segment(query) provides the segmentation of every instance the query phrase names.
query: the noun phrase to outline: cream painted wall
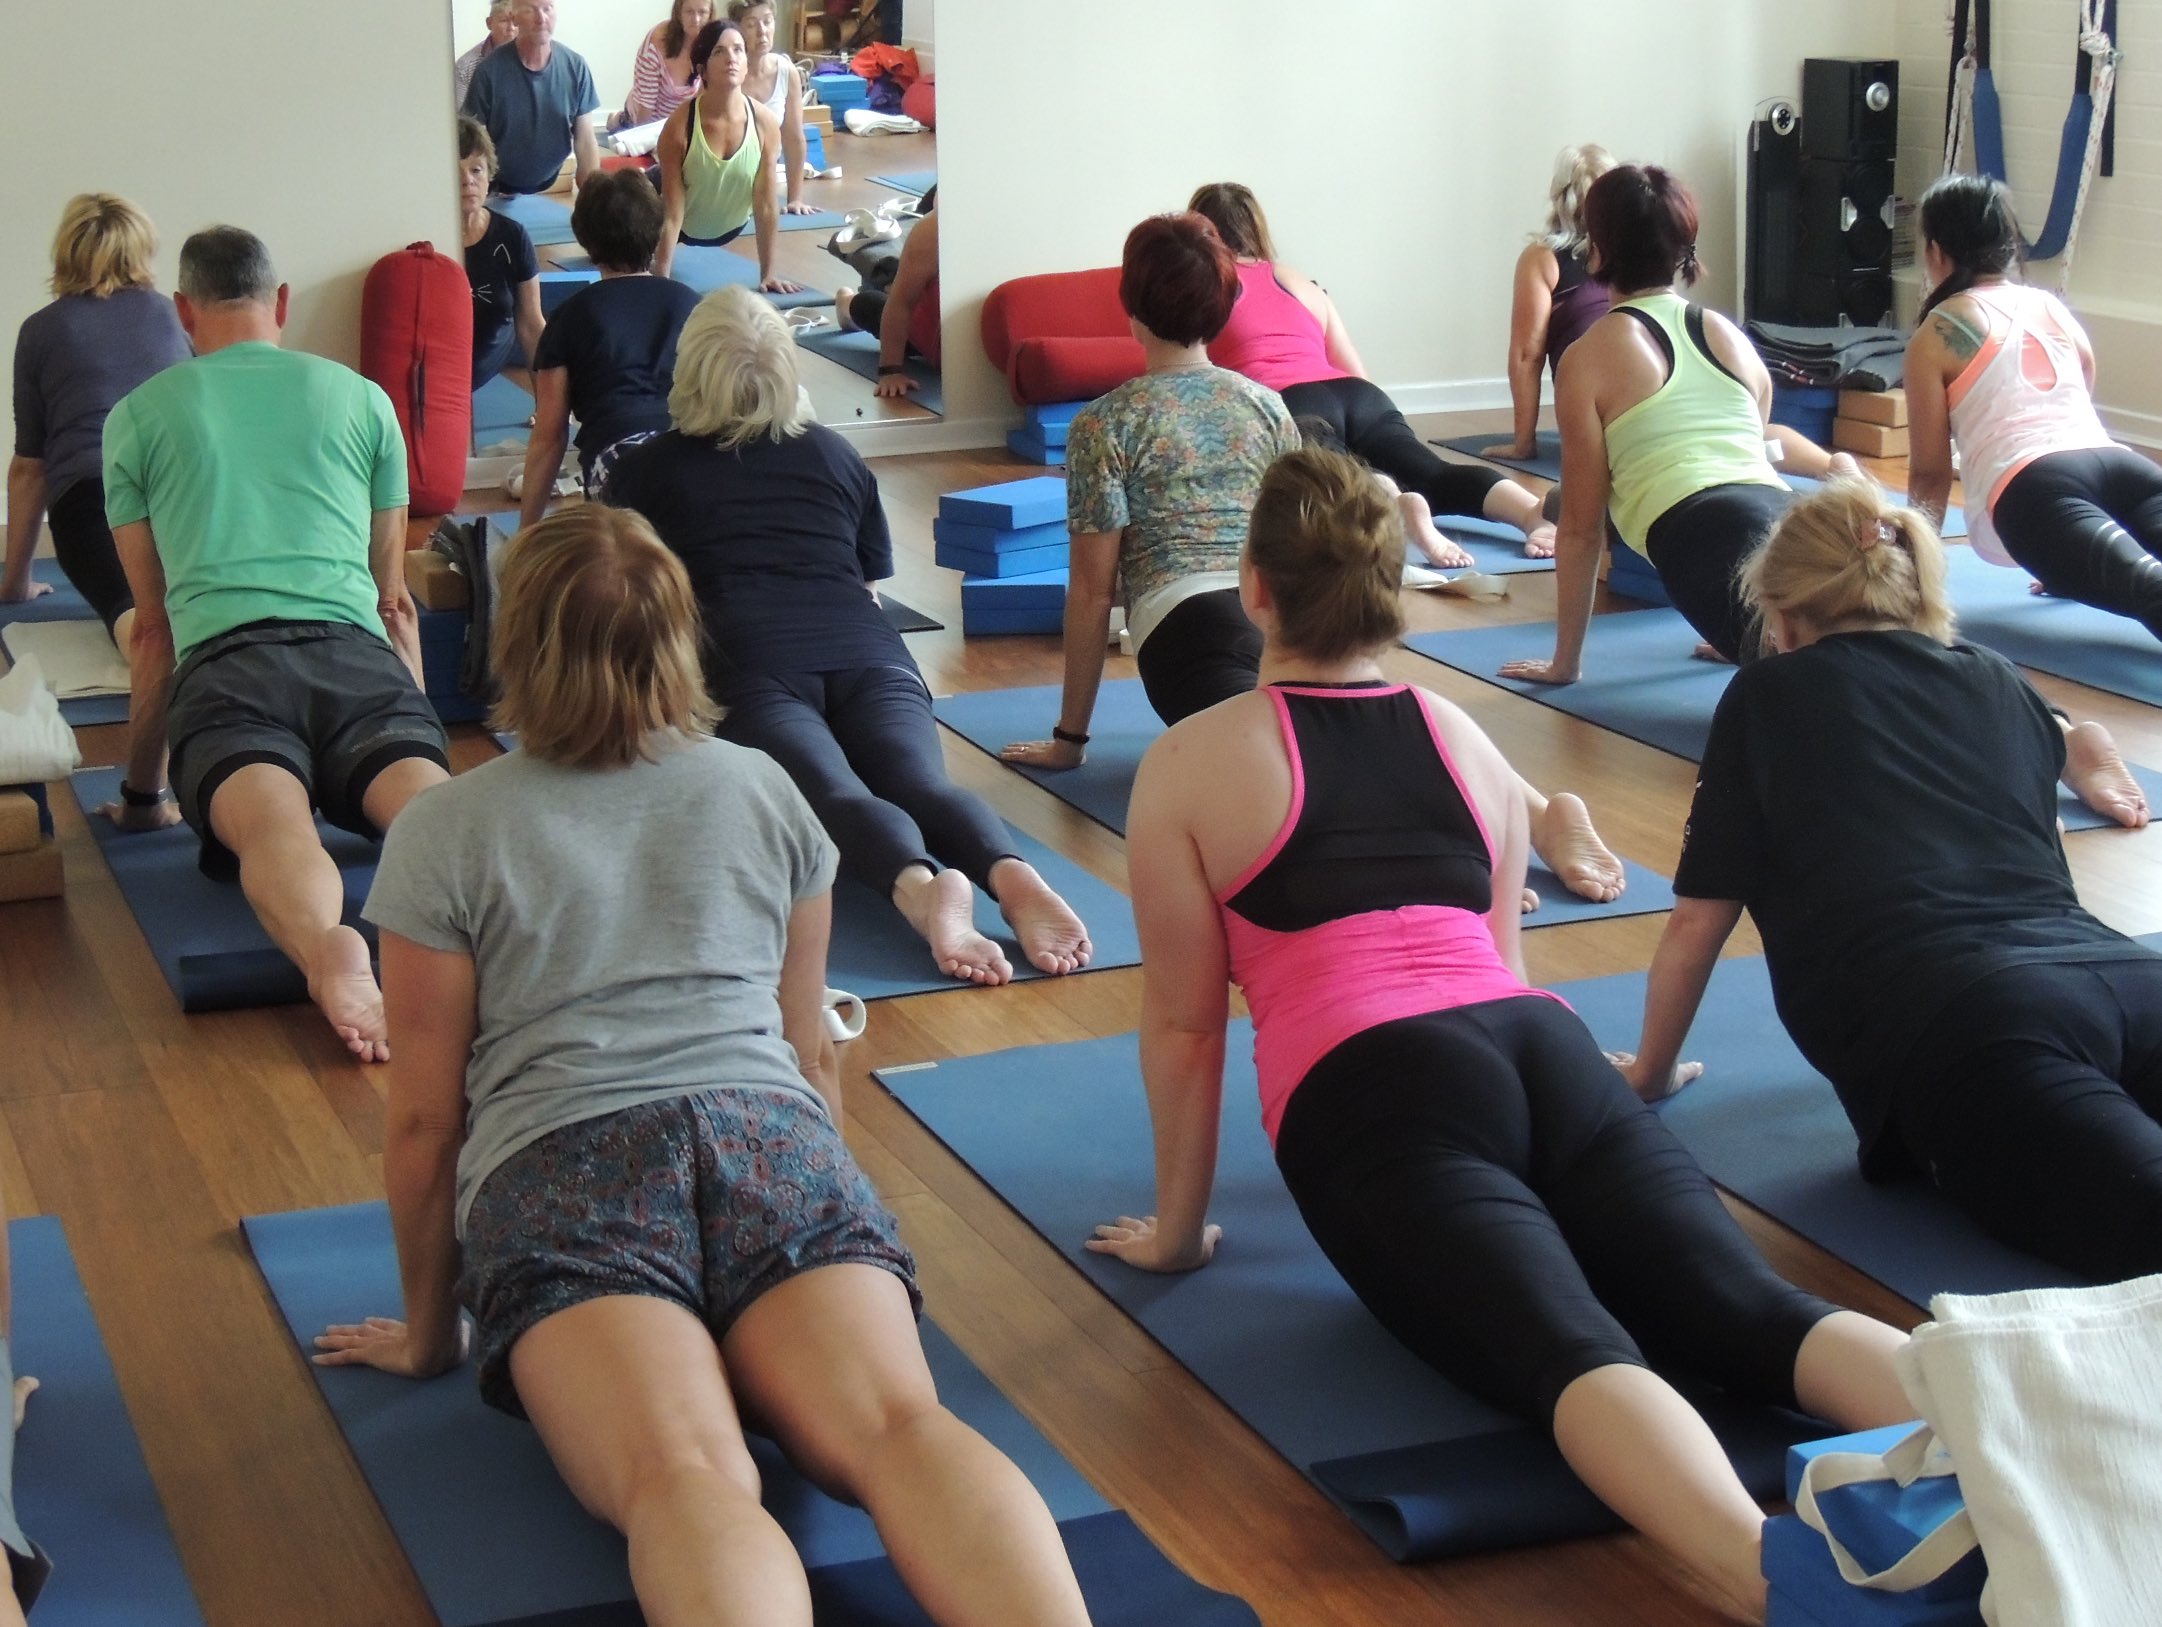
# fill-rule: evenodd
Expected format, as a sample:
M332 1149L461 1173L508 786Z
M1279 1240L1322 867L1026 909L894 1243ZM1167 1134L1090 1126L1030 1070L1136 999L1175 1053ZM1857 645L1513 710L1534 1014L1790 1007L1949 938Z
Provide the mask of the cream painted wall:
M1736 158L1751 109L1766 96L1795 94L1803 55L1889 55L1895 19L1878 0L1825 0L1784 8L1722 0L1522 0L1507 6L1435 5L1426 0L1178 0L1105 0L1085 10L985 0L940 0L941 200L949 406L959 421L1010 415L1002 380L958 336L973 332L984 294L999 281L1028 272L1113 264L1126 230L1145 213L1178 207L1203 180L1241 178L1261 194L1286 259L1329 286L1376 376L1412 408L1500 401L1511 267L1527 232L1540 221L1553 152L1568 141L1599 140L1626 157L1668 163L1690 180L1702 199L1707 299L1732 304Z

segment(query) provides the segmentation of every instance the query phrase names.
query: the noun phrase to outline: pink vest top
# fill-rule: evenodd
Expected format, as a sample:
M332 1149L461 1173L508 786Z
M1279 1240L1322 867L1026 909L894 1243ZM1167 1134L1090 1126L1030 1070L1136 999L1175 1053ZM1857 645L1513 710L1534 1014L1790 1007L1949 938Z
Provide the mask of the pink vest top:
M1277 392L1294 385L1351 376L1328 359L1325 331L1307 307L1277 281L1273 266L1263 261L1238 265L1241 293L1223 330L1207 347L1212 362Z

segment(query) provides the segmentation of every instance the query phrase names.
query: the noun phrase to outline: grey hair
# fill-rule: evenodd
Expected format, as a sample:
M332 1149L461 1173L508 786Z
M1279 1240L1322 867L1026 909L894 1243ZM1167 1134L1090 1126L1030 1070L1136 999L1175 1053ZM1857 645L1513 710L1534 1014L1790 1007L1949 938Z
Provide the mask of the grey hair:
M178 291L197 305L214 305L240 301L273 302L280 282L265 244L253 234L237 227L220 225L196 232L184 242L179 255Z
M807 397L799 382L794 337L776 307L749 288L731 285L707 295L693 310L680 333L669 409L674 426L685 435L716 440L723 447L740 446L760 438L782 441L801 434L814 418Z
M1582 205L1593 183L1617 164L1611 152L1596 143L1566 146L1557 153L1550 183L1550 205L1546 227L1533 238L1559 254L1581 254L1588 239L1581 217Z

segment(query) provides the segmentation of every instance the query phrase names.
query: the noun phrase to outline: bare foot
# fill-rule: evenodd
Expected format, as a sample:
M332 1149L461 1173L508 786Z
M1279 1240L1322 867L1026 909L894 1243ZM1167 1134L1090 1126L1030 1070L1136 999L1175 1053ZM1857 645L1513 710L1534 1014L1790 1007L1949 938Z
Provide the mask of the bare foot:
M1425 498L1418 493L1398 492L1397 499L1406 534L1416 549L1433 565L1442 569L1464 569L1473 563L1471 555L1458 544L1441 533L1434 523L1430 506Z
M1559 793L1550 798L1543 816L1533 828L1533 846L1538 855L1571 892L1597 903L1621 897L1626 881L1623 865L1598 836L1584 803L1572 793Z
M308 993L350 1052L363 1062L385 1062L390 1057L381 992L374 977L366 942L354 928L342 925L332 928L320 943L308 969Z
M1692 650L1691 658L1713 664L1731 665L1734 664L1716 648L1707 642L1699 642Z
M1520 911L1524 914L1532 913L1540 907L1541 900L1537 892L1528 886L1522 889L1520 901Z
M1029 963L1046 974L1063 975L1085 968L1093 951L1083 922L1033 867L1018 858L1007 857L993 867L990 877L994 894Z
M892 896L897 908L926 941L941 972L961 981L990 986L1010 981L1013 970L997 944L974 929L974 888L961 872L949 869L934 873L914 865L895 881Z
M25 1375L16 1378L13 1385L12 1408L14 1426L19 1430L25 1418L29 1398L40 1386L40 1380L35 1377Z
M1541 559L1550 558L1555 555L1557 528L1553 523L1543 522L1528 529L1523 551L1525 557Z
M2141 829L2149 822L2150 812L2144 792L2131 773L2108 731L2091 719L2073 726L2066 733L2067 764L2062 781L2086 806L2126 828Z

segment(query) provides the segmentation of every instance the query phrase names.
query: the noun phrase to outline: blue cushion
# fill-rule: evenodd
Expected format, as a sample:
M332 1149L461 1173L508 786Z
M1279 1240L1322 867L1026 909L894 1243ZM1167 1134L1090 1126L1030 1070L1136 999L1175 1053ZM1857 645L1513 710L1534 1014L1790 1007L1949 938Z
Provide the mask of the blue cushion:
M1067 516L1067 483L1060 477L1040 476L941 495L938 517L1011 530L1056 523L1063 527Z

